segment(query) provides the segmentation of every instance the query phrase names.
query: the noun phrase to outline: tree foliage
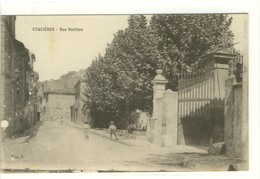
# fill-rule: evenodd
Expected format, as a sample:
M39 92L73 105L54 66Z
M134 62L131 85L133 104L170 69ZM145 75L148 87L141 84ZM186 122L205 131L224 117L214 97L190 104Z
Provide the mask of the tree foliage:
M201 56L205 54L209 49L223 48L227 47L232 44L233 40L233 35L229 28L232 22L232 18L228 18L227 15L219 14L211 14L209 15L156 15L152 17L150 25L150 30L154 44L156 48L155 59L157 56L158 63L162 68L164 72L166 77L173 82L174 76L179 74L182 71L192 68L192 64L193 64L199 61ZM172 86L172 88L176 88L178 86Z
M226 15L220 14L211 14L209 15L153 15L148 25L148 19L143 15L131 15L128 19L128 26L125 30L121 30L116 33L112 42L108 44L104 56L99 55L87 70L85 77L87 85L86 94L87 100L86 104L90 109L93 114L104 113L112 113L121 123L123 128L130 119L130 113L138 109L149 112L151 112L152 106L152 94L153 94L151 81L155 76L155 69L162 68L166 77L172 82L172 89L176 88L176 80L174 77L182 71L192 68L192 64L196 63L209 49L216 48L224 48L233 43L233 35L229 28L233 20Z

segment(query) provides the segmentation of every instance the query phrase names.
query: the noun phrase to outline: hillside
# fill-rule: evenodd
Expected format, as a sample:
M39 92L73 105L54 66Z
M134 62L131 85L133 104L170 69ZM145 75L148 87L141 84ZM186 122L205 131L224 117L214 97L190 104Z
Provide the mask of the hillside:
M61 76L59 79L55 80L48 80L41 82L40 83L44 85L45 91L50 91L62 89L66 88L69 89L74 88L75 85L79 79L82 79L86 72L85 68L84 70L75 71L71 71L66 74L62 75Z

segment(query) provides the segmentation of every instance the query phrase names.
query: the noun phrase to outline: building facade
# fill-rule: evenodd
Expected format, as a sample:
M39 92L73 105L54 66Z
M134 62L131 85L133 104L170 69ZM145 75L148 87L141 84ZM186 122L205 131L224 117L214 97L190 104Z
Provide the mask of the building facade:
M79 124L83 123L85 121L90 121L90 113L89 109L85 108L84 102L85 103L86 101L86 97L84 94L86 88L86 84L84 81L80 80L79 79L74 88L75 90L75 99L74 103L71 107L71 122Z
M44 89L44 84L38 84L38 93L37 91L38 98L37 96L38 104L38 112L40 113L39 120L44 120L45 118L46 102L45 98L44 97L45 87Z
M75 97L74 98L75 93L73 89L64 89L60 90L44 92L43 108L44 114L41 115L43 115L45 120L57 120L61 119L61 117L65 120L69 120L71 116L70 114L71 110L71 105L73 105Z
M33 106L36 106L36 101L34 102L30 100L30 89L36 93L37 93L36 86L39 77L33 70L33 65L32 65L35 61L35 56L26 48L22 42L16 40L15 35L15 24L16 16L1 16L1 66L0 89L0 94L1 98L0 105L0 117L1 121L8 121L9 126L4 130L5 137L12 136L18 133L23 131L33 125L30 118L35 118L28 111L27 107L28 103ZM37 76L33 77L27 74L35 74ZM34 60L31 59L33 56ZM30 80L32 78L35 80Z
M14 55L15 39L15 17L13 16L2 16L1 19L1 73L0 88L1 102L0 119L2 120L6 120L14 116L14 87L18 78L18 76L17 69L15 74L14 65L14 59L15 53Z

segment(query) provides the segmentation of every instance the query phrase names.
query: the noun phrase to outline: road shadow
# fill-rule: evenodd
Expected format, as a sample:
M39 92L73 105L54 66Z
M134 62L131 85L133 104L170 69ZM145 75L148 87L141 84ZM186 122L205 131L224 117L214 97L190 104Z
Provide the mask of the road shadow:
M195 153L166 153L164 154L149 154L148 156L141 160L135 161L130 161L132 162L126 161L125 164L128 165L141 165L146 166L145 168L149 169L149 166L159 168L158 172L159 171L189 171L187 172L198 171L202 172L211 171L220 171L220 169L224 169L221 171L227 171L229 165L232 164L240 164L244 162L242 159L228 157L219 155L220 156L212 156L207 154Z

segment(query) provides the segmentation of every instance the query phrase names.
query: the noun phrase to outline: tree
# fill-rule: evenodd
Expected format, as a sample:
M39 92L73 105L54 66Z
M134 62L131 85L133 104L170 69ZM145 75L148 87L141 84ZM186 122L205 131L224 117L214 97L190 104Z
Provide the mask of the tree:
M88 98L87 104L93 113L97 114L105 113L117 119L122 128L126 126L130 119L131 113L137 109L149 112L152 112L152 94L153 94L151 81L155 76L156 69L162 68L167 79L171 81L171 89L175 90L177 87L177 81L176 77L182 72L192 68L194 63L199 61L201 56L207 53L207 51L213 48L223 48L233 43L233 34L229 29L232 19L227 17L227 15L219 14L217 15L211 14L209 15L156 15L152 16L149 26L145 15L130 15L128 21L128 26L125 30L121 30L116 33L112 42L108 45L104 56L99 55L87 70L85 79L87 83L86 97Z

